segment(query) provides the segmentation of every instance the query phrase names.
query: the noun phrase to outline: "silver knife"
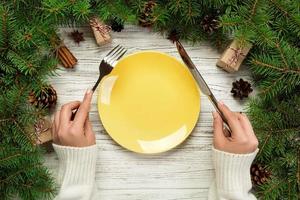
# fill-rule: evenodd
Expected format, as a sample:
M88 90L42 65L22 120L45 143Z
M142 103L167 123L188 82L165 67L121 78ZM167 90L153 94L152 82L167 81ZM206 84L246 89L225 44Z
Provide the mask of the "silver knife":
M201 91L206 95L207 95L210 100L214 106L216 110L220 115L222 119L225 124L225 128L226 128L229 134L229 136L231 135L231 131L227 121L223 113L218 107L218 103L215 97L211 91L207 84L191 59L188 55L181 43L178 41L176 41L176 46L179 53L182 59L187 66L199 86Z

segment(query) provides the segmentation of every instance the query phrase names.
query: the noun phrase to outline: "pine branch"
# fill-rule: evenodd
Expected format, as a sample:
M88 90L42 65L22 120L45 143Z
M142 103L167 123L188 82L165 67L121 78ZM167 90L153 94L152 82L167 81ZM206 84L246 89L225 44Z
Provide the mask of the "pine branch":
M12 158L19 157L22 155L19 153L12 155L11 156L0 159L0 163L11 159Z
M282 73L283 73L299 74L300 76L300 66L298 67L294 67L297 69L292 69L284 67L277 67L273 65L266 63L260 61L256 59L252 59L251 62L256 65L258 65L262 67L270 68L270 69L278 71Z
M2 6L0 8L1 23L0 25L2 25L1 30L1 34L2 32L0 39L1 37L1 41L3 41L0 48L0 52L4 51L9 48L9 39L8 32L7 28L8 29L7 25L8 23L9 13L8 9Z
M257 5L259 0L255 0L252 7L251 11L251 15L249 19L249 21L252 21L253 17L256 13L257 9Z
M285 10L283 6L279 5L281 4L275 0L270 0L271 3L279 9L277 10L280 10L284 15L284 16L289 18L295 22L300 28L300 21L293 16L286 10Z

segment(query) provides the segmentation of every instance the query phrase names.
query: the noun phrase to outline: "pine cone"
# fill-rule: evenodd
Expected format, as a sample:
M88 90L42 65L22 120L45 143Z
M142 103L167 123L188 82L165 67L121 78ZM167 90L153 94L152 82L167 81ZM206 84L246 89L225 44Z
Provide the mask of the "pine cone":
M124 28L124 22L123 20L116 17L112 18L114 19L111 19L109 23L110 23L111 29L115 32L121 32Z
M208 34L212 34L214 32L219 28L219 24L217 19L220 12L219 10L215 11L214 13L205 15L201 22L202 29Z
M244 97L248 97L248 95L254 90L251 88L251 84L249 82L245 81L242 79L238 80L240 81L236 81L232 83L232 87L233 85L231 92L231 94L232 92L234 97L238 97L242 100Z
M251 175L252 184L255 186L261 185L265 183L270 179L271 173L265 167L260 164L257 164L255 163L251 165L250 173Z
M149 1L145 3L144 8L142 11L141 13L140 11L139 18L139 24L144 27L148 27L152 26L154 22L153 19L153 12L155 5L156 7L156 2L153 0L149 0Z
M175 29L174 29L170 31L167 38L168 39L173 43L176 41L178 41L180 38L180 32L179 32Z
M54 88L50 85L48 86L47 86L38 94L31 92L29 96L29 101L30 103L38 108L50 108L54 105L56 104L57 100L57 94Z

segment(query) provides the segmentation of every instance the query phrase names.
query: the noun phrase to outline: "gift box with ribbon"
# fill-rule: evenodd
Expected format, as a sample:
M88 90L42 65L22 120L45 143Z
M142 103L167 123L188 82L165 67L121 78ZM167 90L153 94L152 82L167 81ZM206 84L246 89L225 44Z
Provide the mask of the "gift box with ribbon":
M252 46L252 44L248 43L247 44L242 46L240 45L239 44L237 40L234 40L230 45L224 52L221 56L216 65L219 67L220 67L226 71L231 72L233 72L238 71L243 61L250 50Z
M53 151L52 144L52 132L51 134L52 128L52 123L49 117L44 117L46 118L41 118L37 120L34 124L33 129L30 131L33 131L33 141L35 141L35 144L38 145L42 146L47 152L51 152Z
M111 37L109 33L111 31L111 27L103 23L99 18L95 17L94 17L90 19L89 23L93 31L96 42L98 45L102 45L111 41Z

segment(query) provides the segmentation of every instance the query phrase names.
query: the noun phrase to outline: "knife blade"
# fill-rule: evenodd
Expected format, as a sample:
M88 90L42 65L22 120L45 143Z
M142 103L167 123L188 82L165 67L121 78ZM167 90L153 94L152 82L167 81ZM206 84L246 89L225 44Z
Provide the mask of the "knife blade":
M209 99L212 103L216 110L220 115L222 119L225 124L225 128L226 128L229 134L229 136L231 135L231 131L228 123L223 113L218 107L218 102L208 86L206 82L196 67L182 45L179 41L176 41L176 46L179 53L183 61L186 65L190 71L194 78L198 84L202 93L203 93L208 96Z

